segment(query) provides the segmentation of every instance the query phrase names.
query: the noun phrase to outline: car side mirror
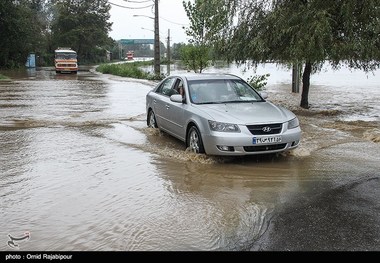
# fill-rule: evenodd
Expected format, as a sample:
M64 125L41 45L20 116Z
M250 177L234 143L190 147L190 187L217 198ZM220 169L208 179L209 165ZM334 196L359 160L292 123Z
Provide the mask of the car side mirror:
M183 100L182 95L178 94L173 94L175 95L171 95L170 98L171 101L179 103L183 103Z
M268 97L268 93L266 92L260 92L260 94L263 99L267 99Z

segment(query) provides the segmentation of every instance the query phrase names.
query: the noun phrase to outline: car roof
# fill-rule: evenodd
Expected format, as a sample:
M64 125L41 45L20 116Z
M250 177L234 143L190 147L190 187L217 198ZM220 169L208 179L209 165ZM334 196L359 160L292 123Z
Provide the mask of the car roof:
M227 73L185 73L181 74L177 74L174 76L179 77L181 77L187 79L188 81L193 80L198 80L217 79L241 79L241 78L235 75Z
M57 53L77 53L73 50L67 49L58 49L54 51Z

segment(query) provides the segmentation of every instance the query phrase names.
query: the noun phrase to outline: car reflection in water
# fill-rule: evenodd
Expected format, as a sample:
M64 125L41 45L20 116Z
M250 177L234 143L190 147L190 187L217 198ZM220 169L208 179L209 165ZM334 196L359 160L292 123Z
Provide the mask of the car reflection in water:
M300 144L301 132L298 119L294 113L282 107L265 100L268 95L264 93L260 94L245 81L238 76L227 74L203 74L178 74L167 77L146 95L147 126L157 128L177 138L185 143L187 148L196 153L204 153L210 155L229 155L234 156L281 152L295 148ZM183 85L184 95L180 94Z

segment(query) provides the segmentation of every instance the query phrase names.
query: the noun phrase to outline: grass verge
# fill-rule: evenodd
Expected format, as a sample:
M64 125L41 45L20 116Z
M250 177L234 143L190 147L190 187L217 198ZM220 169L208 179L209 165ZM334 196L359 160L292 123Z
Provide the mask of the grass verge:
M1 74L0 75L0 80L8 80L9 78L8 77Z
M144 62L133 62L114 64L116 63L103 64L99 65L95 70L104 74L110 74L119 76L123 77L127 77L139 79L155 80L159 80L163 79L163 76L157 76L154 74L152 74L141 69L142 68L139 67L152 65L152 62L148 61Z

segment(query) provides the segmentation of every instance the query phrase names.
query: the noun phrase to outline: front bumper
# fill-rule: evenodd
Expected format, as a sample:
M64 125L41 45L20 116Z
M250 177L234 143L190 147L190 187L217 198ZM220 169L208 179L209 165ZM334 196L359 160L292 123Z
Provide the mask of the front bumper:
M287 130L281 133L273 135L253 135L247 130L241 129L241 133L212 132L209 134L203 134L202 138L206 154L211 155L237 156L242 155L252 155L281 152L292 149L297 147L301 139L301 129L299 127L293 129ZM259 139L269 138L270 137L282 138L280 142L266 143L254 144L253 142Z

